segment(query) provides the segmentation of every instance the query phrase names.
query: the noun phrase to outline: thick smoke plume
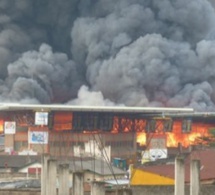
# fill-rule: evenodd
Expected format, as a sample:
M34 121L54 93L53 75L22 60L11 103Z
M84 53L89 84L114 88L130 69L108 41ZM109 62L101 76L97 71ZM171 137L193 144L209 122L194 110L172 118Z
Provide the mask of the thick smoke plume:
M86 105L98 105L153 106L184 107L192 107L200 111L215 111L215 16L214 1L200 0L117 0L18 0L0 0L0 102L9 102L34 103L41 104L62 103Z

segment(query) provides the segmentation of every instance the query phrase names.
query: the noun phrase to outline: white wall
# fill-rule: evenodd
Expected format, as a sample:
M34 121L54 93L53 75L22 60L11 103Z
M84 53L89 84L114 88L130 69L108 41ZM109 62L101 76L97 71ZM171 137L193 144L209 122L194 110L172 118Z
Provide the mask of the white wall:
M23 168L18 171L21 173L27 173L28 172L28 168L42 168L41 164L39 163L35 163L33 164L32 164Z

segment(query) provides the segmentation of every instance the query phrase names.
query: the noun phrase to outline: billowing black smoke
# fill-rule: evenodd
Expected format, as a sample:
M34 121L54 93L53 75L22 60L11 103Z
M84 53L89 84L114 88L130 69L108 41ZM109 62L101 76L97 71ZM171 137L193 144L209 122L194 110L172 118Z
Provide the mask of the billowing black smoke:
M39 103L43 104L56 103L63 103L87 105L110 105L145 106L192 107L197 110L206 111L215 110L215 11L211 3L206 0L116 0L13 0L0 0L0 102Z

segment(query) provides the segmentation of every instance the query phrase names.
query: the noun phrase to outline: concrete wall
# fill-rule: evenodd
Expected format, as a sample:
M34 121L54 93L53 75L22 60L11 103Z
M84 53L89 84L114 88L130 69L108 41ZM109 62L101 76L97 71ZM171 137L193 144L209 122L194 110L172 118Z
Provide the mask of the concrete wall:
M174 195L174 186L134 186L136 187L131 187L132 189L133 195L159 195ZM200 195L210 195L214 194L215 190L215 185L203 185L205 186L201 186ZM190 195L190 187L191 186L187 185L185 187L185 195Z
M21 173L27 173L29 168L39 168L37 169L42 168L41 163L35 163L33 164L32 164L29 166L23 168L18 171Z
M18 190L12 189L0 189L0 194L3 195L41 195L40 188L39 190L37 189L23 189L25 190L19 189Z
M7 173L3 172L5 173L0 173L0 181L5 181L6 180L7 182L7 178L8 179L19 178L17 179L21 178L22 179L27 177L27 174L25 173Z
M134 186L136 187L131 187L132 195L159 195L174 195L174 186ZM41 189L0 189L0 195L41 195L40 190ZM215 185L203 185L205 186L201 186L201 191L200 195L213 195L215 191ZM106 195L114 195L116 194L115 191L110 189L106 191ZM189 187L187 184L185 191L185 195L190 195L189 188ZM85 192L84 195L90 195L90 192ZM70 195L72 195L72 190L70 190Z

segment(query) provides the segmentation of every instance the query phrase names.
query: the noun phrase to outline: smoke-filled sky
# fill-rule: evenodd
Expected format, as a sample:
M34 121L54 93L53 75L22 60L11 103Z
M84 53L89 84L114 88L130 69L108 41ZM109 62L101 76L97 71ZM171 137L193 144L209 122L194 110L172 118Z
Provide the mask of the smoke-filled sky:
M86 105L108 105L179 107L192 107L199 111L215 111L215 10L211 3L207 0L109 0L0 0L0 102L11 102L49 104L54 103Z

